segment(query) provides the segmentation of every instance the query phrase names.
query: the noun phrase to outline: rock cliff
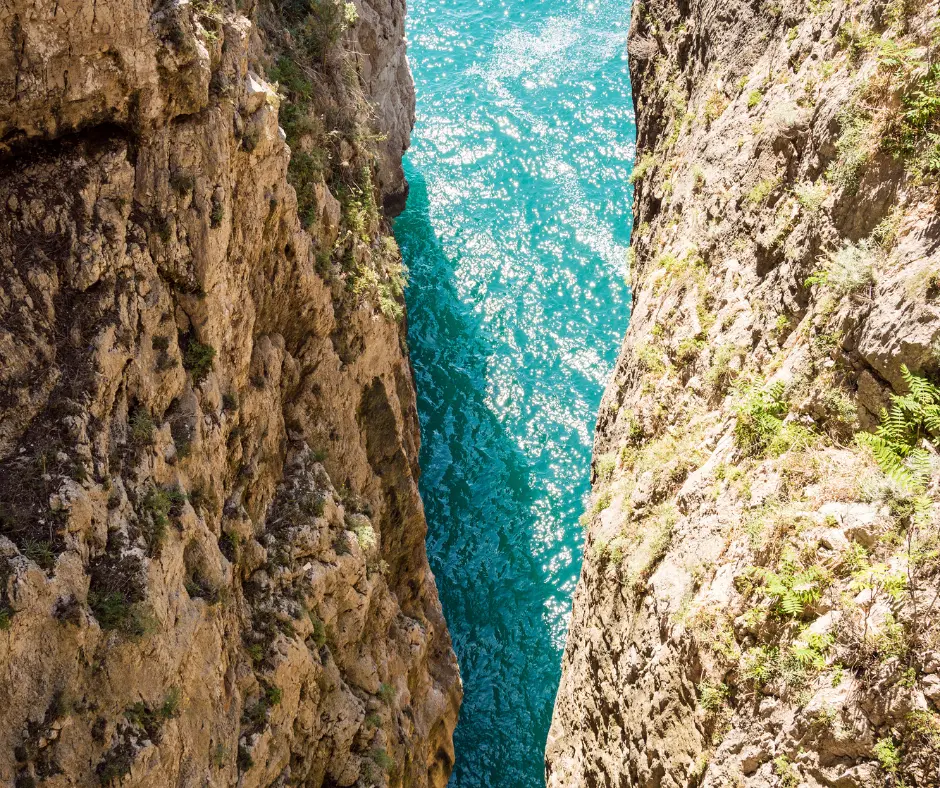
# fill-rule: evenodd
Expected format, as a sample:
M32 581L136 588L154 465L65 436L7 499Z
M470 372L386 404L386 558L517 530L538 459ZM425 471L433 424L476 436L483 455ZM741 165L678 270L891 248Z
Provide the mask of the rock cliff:
M212 0L10 0L0 13L0 551L0 784L18 786L445 785L453 760L452 735L461 695L460 679L424 548L425 522L417 487L419 434L412 376L404 340L401 260L381 204L394 211L407 191L400 164L413 121L413 88L405 57L403 0L223 2Z
M599 411L585 549L546 757L548 786L839 786L940 786L940 524L938 456L940 429L940 32L936 0L784 0L780 2L642 0L634 5L629 47L638 132L632 265L635 306L622 351Z

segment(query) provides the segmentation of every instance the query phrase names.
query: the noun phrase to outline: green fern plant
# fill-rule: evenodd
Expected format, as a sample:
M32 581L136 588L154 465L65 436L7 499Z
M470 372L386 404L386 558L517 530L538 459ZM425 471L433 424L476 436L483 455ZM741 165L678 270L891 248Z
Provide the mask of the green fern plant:
M773 598L775 606L779 613L794 618L800 618L806 607L819 600L827 579L825 571L817 565L802 567L792 551L788 551L782 558L777 571L759 567L755 573L763 582L767 594Z
M931 469L931 454L923 445L925 441L936 446L940 438L940 388L924 378L911 373L907 367L902 365L901 372L910 392L904 395L892 395L891 407L882 411L880 425L875 433L859 433L856 437L858 442L871 450L877 464L887 477L900 488L914 495L923 495L926 489Z
M735 440L738 447L746 454L752 456L763 454L783 429L783 418L787 412L788 408L784 395L784 384L778 381L770 386L762 388L756 385L747 390L736 408L737 414L737 423L735 429Z
M820 634L807 632L791 646L791 654L801 667L822 670L826 665L826 654L834 642L834 638L830 633Z

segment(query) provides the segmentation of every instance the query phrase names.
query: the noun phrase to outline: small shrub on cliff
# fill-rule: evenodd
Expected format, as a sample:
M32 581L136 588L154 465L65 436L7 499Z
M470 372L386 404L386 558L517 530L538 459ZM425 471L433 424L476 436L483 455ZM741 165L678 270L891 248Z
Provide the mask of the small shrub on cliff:
M712 713L719 711L727 699L729 691L727 685L723 683L715 683L708 680L704 680L698 685L700 706L707 712Z
M734 363L741 357L742 349L731 343L720 345L714 353L710 367L705 376L705 380L714 394L722 394L738 374L738 370L734 368Z
M746 681L752 682L757 686L761 686L772 679L777 670L776 665L778 654L778 649L767 646L753 646L743 653L739 665L739 675Z
M144 530L148 548L148 554L152 556L158 554L166 536L170 513L179 513L180 508L187 498L182 492L176 489L165 489L154 487L149 490L144 499L142 512Z
M645 343L637 346L634 351L636 357L643 371L653 376L660 377L666 370L666 366L661 349L650 343Z
M824 178L821 178L814 182L806 181L798 183L794 188L794 192L801 206L811 215L817 213L830 194L830 187Z
M716 91L711 94L706 101L705 108L705 117L707 122L710 123L720 117L725 111L730 103L727 97L723 93Z
M610 507L612 496L610 490L603 490L595 500L591 510L592 515L596 515Z
M153 708L142 702L138 702L125 710L125 718L131 723L145 730L152 741L159 741L161 727L166 721L179 717L181 693L178 687L174 687L169 690L163 702L160 706Z
M93 591L88 593L88 603L100 627L104 630L115 630L134 637L138 637L147 634L153 627L152 623L136 606L130 602L123 592L117 591Z
M210 225L212 228L216 228L220 226L224 217L224 205L222 201L217 195L213 195L211 200ZM246 137L245 140L250 139L250 137Z
M265 688L265 701L271 706L279 705L283 697L282 689L272 685L270 685Z
M860 173L880 146L880 134L868 114L853 106L842 112L839 117L842 130L836 144L838 155L826 170L826 178L835 185L851 193L857 188Z
M882 738L874 745L874 753L882 769L887 773L892 774L896 773L900 764L900 755L897 747L891 738Z
M194 384L197 385L202 382L213 368L213 363L216 353L215 348L191 338L186 348L183 361L185 368L191 372Z
M24 556L46 570L51 569L55 562L55 555L48 541L27 539L21 546L21 551Z
M379 687L378 694L382 701L390 705L394 699L396 694L394 688L390 683L382 682Z
M378 543L376 534L370 523L358 521L349 526L355 535L357 541L362 551L367 553L375 549Z
M228 749L224 744L220 742L212 749L211 761L214 767L221 770L229 761L230 757L230 753Z
M133 410L130 420L130 436L133 443L138 446L144 446L153 444L153 435L155 427L153 420L148 411L139 405L138 407Z
M705 346L704 340L692 337L681 340L677 347L676 352L676 359L677 363L684 366L693 363L698 357Z
M327 642L326 630L323 622L311 612L308 614L312 625L312 631L311 638L318 647L323 647Z
M241 724L246 727L261 728L267 723L268 711L270 707L265 698L262 698L257 701L245 707L242 711Z
M830 289L839 295L851 295L872 287L875 281L874 265L881 253L867 240L856 244L849 241L822 260L822 267L807 278L805 284L809 286L820 285Z
M761 180L756 184L748 194L746 200L753 205L761 205L767 200L771 193L780 186L780 177L774 177Z
M821 567L815 565L803 567L793 551L788 551L781 560L776 572L769 569L757 568L754 573L764 584L764 588L774 602L774 606L780 615L799 618L808 605L818 601L828 579Z
M781 779L781 783L782 788L798 788L801 782L801 777L799 772L791 760L784 754L775 758L773 762L775 772Z
M384 748L377 748L372 751L371 756L376 765L387 772L394 770L395 762L388 754Z
M908 158L915 158L924 147L925 160L922 164L923 169L930 171L935 167L934 158L940 150L940 64L934 64L902 97L903 112L891 131L889 146Z
M239 744L237 756L237 765L240 771L246 771L254 766L254 761L252 757L251 750L246 746L242 744Z
M331 48L335 46L346 29L358 21L358 15L353 4L340 2L333 0L311 0L307 3L296 0L290 0L284 5L288 11L288 18L294 21L294 32L300 48L306 56L315 61L323 61ZM347 8L352 5L352 9Z
M135 753L126 742L120 742L107 752L102 760L96 767L96 774L99 784L103 786L113 785L130 772L134 761Z
M629 183L634 184L643 179L656 164L656 157L651 153L646 153L640 160L635 163L629 178Z
M616 467L616 455L612 453L609 453L599 456L596 463L596 469L597 479L602 482L608 482L611 478Z
M193 174L185 170L177 169L171 172L169 180L171 187L177 192L181 194L191 193L195 187L195 178Z

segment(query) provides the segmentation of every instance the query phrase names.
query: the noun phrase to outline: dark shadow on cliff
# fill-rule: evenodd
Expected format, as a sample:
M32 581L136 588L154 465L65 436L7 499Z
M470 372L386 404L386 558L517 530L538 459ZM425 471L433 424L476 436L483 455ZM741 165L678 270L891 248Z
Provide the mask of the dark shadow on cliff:
M534 495L528 463L486 404L489 343L477 315L458 297L454 273L460 262L459 254L448 257L432 227L427 186L421 173L405 167L411 186L406 211L395 221L395 233L410 271L408 336L416 377L422 437L420 486L428 521L428 552L462 672L465 695L455 739L457 764L450 785L460 788L518 788L543 784L542 756L560 671L559 658L543 616L548 592L531 546Z

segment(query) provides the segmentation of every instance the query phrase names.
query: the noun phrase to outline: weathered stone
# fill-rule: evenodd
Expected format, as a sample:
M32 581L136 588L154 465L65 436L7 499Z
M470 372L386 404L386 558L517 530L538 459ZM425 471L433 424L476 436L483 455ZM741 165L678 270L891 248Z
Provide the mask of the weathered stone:
M425 520L417 486L418 428L410 364L403 352L403 323L381 313L373 294L352 297L346 273L329 255L349 252L381 277L392 264L387 223L376 211L365 240L345 231L342 208L321 174L312 187L316 216L302 229L288 165L292 154L278 128L281 99L264 73L281 52L283 24L272 6L259 15L265 29L227 5L79 2L13 5L0 15L0 93L0 310L0 664L0 781L3 785L124 786L406 785L443 787L451 769L461 682L424 548ZM356 166L371 174L378 199L399 200L405 188L400 161L413 121L413 92L403 37L404 2L357 2L361 20L314 69L312 99L348 119L369 115L361 100L376 104L372 133L389 135L377 159L341 135ZM349 57L367 65L354 96L339 70Z
M935 688L938 573L919 551L935 534L940 470L935 462L921 491L933 503L912 516L910 491L890 479L855 439L856 431L876 428L890 394L907 393L902 366L934 379L940 368L940 225L936 220L937 176L883 147L913 94L875 49L916 51L922 74L936 57L937 0L908 7L901 20L875 0L765 4L666 1L633 5L630 35L638 143L631 258L632 316L596 422L594 457L619 457L613 473L594 480L594 493L613 502L601 515L588 514L585 556L575 597L546 755L546 782L550 788L582 786L749 788L879 788L896 783L937 786ZM597 541L622 547L616 553L589 549ZM851 30L870 43L853 49Z

